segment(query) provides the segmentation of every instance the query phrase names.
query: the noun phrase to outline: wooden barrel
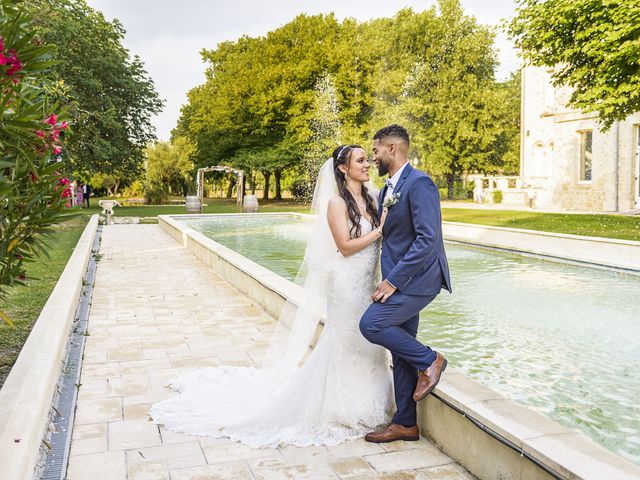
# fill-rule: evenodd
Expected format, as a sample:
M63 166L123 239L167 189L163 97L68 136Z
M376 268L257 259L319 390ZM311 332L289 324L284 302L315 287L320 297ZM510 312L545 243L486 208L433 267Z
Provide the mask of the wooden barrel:
M259 204L256 195L245 195L244 197L243 210L248 213L254 213L258 211Z
M187 213L198 214L202 212L202 208L199 196L185 196L185 204Z

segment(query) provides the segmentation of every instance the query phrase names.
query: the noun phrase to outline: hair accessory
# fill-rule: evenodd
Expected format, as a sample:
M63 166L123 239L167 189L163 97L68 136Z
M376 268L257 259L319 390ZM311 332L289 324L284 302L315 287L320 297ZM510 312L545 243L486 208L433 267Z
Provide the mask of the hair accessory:
M345 149L348 148L348 145L346 145L342 147L337 156L335 160L338 160L342 154Z

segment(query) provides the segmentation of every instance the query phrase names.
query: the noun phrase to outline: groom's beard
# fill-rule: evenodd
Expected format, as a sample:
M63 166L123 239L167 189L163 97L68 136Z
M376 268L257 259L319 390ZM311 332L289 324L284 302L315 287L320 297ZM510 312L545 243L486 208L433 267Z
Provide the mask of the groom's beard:
M381 159L378 163L378 173L380 177L384 176L388 174L388 165L386 165Z

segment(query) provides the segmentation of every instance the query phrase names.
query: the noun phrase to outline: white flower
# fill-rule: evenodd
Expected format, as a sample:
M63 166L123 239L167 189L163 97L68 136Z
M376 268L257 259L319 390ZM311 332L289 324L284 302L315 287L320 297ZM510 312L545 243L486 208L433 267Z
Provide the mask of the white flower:
M389 208L394 205L399 201L401 194L401 192L397 192L399 193L394 193L385 199L382 204L383 208Z

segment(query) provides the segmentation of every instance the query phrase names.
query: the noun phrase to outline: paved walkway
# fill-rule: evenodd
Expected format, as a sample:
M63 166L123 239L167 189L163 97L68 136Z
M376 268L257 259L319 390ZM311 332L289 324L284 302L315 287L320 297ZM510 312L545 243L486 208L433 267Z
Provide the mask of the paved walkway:
M392 443L380 446L359 440L332 447L255 449L223 439L189 436L168 431L150 422L147 413L151 404L176 394L165 386L170 379L193 368L222 364L253 365L276 321L181 247L157 225L112 225L104 228L85 353L76 416L73 430L68 480L98 480L319 479L468 479L472 477L428 441Z

